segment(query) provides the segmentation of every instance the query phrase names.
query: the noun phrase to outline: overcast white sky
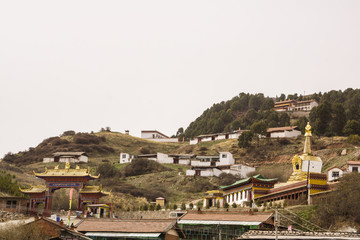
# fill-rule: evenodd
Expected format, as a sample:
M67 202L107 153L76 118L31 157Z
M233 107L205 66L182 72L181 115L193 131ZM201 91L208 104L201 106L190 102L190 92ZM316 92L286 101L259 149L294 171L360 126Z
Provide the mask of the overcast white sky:
M207 108L214 103L230 99L241 92L260 93L273 97L282 94L300 94L360 87L360 1L337 0L309 1L239 1L210 1L133 0L123 1L12 1L0 1L0 159L5 153L22 151L39 144L43 139L60 134L67 130L86 132L97 131L107 126L120 133L129 128L131 135L140 136L140 131L156 129L168 135L174 134L179 127L186 127Z

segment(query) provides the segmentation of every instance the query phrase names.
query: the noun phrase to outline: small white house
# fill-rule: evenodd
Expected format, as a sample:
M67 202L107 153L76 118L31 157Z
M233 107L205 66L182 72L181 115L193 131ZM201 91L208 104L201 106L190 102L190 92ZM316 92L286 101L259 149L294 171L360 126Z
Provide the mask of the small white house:
M311 111L313 108L318 106L318 103L314 100L306 100L304 101L297 101L294 105L295 111Z
M160 142L177 142L179 141L178 138L171 138L160 132L156 130L142 130L141 133L141 138L153 141Z
M360 161L348 161L348 172L360 172Z
M330 182L335 181L343 176L344 171L340 168L336 167L334 167L328 170L328 181Z
M54 162L69 162L71 163L88 162L88 155L84 152L55 152L57 153L53 153L53 157L47 157L43 158L43 162L45 163Z
M299 136L301 133L300 129L296 126L287 126L289 127L285 127L269 128L267 130L267 137L274 138L290 138Z
M206 167L196 167L190 170L186 170L186 176L195 176L208 177L212 177L214 176L219 177L222 172L222 171L216 168Z
M229 152L219 152L219 162L216 162L216 166L224 166L231 165L235 164L235 159L234 159L232 154Z
M134 158L134 156L127 153L120 153L120 161L119 163L121 164L126 163L130 163Z

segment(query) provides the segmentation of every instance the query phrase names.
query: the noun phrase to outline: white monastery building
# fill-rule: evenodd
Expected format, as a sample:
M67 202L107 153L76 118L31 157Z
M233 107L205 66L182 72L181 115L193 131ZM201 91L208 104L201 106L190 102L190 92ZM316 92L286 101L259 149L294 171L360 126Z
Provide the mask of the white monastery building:
M55 152L57 153L53 153L53 157L47 157L43 158L43 162L45 163L54 162L69 162L71 163L86 162L87 164L88 160L88 155L84 152Z
M290 138L299 136L301 133L300 129L296 126L289 126L285 127L269 128L267 130L267 137L274 138Z
M178 142L178 138L171 138L160 132L156 130L142 130L141 133L141 138L153 141L160 142Z
M228 139L238 139L241 134L247 130L236 130L236 131L224 133L220 133L210 134L201 135L197 136L190 140L190 143L191 145L200 143L201 142L207 142L219 140Z

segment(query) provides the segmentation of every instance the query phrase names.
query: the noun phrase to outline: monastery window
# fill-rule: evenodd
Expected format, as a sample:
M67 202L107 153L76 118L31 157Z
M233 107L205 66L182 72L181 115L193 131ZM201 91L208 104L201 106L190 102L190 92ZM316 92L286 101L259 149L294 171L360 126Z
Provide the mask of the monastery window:
M296 163L296 170L299 170L299 165L300 164Z
M126 154L122 154L122 158L126 158Z
M10 201L12 200L8 200L6 204L6 208L16 208L17 201L16 200Z
M332 172L332 177L337 178L339 177L339 172Z
M222 158L226 158L227 156L227 154L222 154Z
M358 167L353 167L352 170L352 172L358 172Z

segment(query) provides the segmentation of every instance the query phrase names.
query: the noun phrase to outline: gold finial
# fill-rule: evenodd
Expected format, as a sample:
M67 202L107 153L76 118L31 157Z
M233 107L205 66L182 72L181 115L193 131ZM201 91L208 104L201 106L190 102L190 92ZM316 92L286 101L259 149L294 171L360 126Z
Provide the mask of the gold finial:
M307 124L305 128L305 136L312 136L311 131L311 127L308 121Z
M76 169L79 170L80 168L80 166L78 165L76 165Z
M70 163L68 162L66 162L65 167L65 169L70 169Z

